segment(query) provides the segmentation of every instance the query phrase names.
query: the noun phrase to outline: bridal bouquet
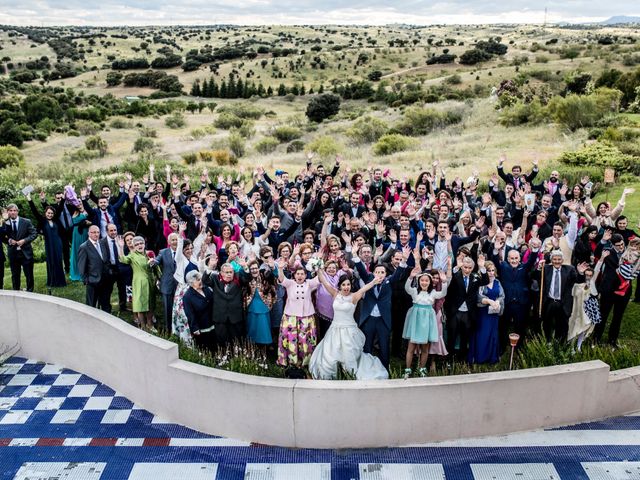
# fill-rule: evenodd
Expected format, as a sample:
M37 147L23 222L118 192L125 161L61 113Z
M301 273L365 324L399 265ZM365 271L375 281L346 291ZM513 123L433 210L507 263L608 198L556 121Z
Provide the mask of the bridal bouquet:
M324 262L322 258L314 257L312 257L308 262L306 266L306 269L310 272L316 272L320 269L324 268Z

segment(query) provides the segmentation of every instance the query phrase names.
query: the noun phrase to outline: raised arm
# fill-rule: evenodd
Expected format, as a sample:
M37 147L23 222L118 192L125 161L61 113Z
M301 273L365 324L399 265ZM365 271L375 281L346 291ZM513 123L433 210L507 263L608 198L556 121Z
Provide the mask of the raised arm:
M324 269L320 269L319 271L318 269L318 279L323 286L332 297L335 298L338 292L328 281Z
M381 283L383 279L381 278L374 277L373 280L368 283L352 295L352 300L353 304L357 304L362 298L368 290Z

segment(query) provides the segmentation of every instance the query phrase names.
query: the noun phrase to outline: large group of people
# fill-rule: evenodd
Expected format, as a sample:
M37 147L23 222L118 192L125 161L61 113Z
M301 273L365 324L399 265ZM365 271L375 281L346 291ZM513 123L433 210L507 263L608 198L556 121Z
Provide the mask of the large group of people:
M537 161L527 173L518 164L505 173L505 156L499 159L496 172L483 185L476 172L466 180L448 177L437 161L413 182L377 167L354 173L337 158L331 170L314 163L312 154L299 174L278 170L272 175L258 167L246 183L243 175L211 178L206 168L199 178L177 177L167 165L163 182L156 178L154 166L138 181L128 174L116 185L103 185L97 190L91 177L78 189L70 184L50 199L41 191L38 205L26 194L34 222L20 215L15 203L4 209L0 237L6 245L13 289L20 289L23 271L28 291L34 291L32 243L40 233L44 239L48 288L64 287L69 280L85 283L87 304L111 313L113 289L117 290L119 310L131 309L140 328L174 334L187 344L212 352L244 337L272 355L291 377L308 370L313 378L337 378L340 369L360 379L386 378L392 356L405 360L405 376L427 376L436 359L451 358L472 363L496 363L508 345L510 332L525 338L533 334L574 342L579 350L589 334L600 343L609 324L607 341L616 348L624 315L640 265L640 240L623 214L626 197L634 192L626 188L616 205L591 202L597 188L586 176L572 186L554 170L546 179L539 178ZM0 263L6 262L1 248Z

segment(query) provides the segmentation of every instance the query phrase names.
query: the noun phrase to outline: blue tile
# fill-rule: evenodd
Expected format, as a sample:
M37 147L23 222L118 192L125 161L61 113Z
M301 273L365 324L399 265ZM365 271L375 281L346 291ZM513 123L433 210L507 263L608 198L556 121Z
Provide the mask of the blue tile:
M107 386L103 384L98 384L92 395L93 397L100 396L114 396L116 391Z
M67 397L73 387L74 386L51 386L47 393L44 395L47 397Z
M77 385L94 385L100 383L87 375L82 374L77 383ZM73 372L76 373L78 372Z
M50 375L40 374L35 377L35 378L31 383L31 385L52 385L58 377L58 375Z
M62 410L82 410L86 403L88 399L87 397L71 397L65 399L60 408Z
M124 397L115 396L111 404L110 409L131 409L133 406L133 402L132 402Z
M24 392L27 387L25 386L6 386L1 390L0 391L0 397L15 397L19 396Z
M35 374L39 373L43 369L46 364L44 363L36 363L34 364L24 364L18 373L19 374Z
M39 398L26 397L18 399L11 409L14 410L33 410L39 404L41 399Z

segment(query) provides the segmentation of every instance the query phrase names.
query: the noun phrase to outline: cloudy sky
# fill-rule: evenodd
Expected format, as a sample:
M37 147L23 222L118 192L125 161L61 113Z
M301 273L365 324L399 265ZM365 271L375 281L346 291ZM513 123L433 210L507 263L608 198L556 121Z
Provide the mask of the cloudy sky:
M376 24L399 23L423 24L446 23L543 23L544 7L548 8L548 21L586 22L603 20L614 15L640 15L640 2L623 0L598 1L580 0L539 1L521 0L434 0L430 1L406 0L387 1L373 0L194 0L133 0L126 2L107 0L0 0L0 23L20 25L95 25L204 24L227 23L248 25L263 24Z

